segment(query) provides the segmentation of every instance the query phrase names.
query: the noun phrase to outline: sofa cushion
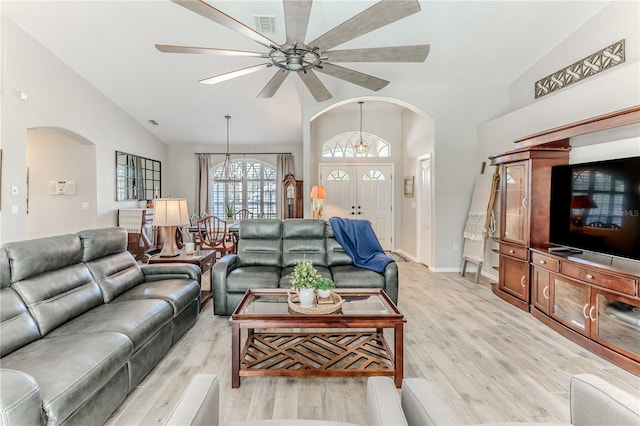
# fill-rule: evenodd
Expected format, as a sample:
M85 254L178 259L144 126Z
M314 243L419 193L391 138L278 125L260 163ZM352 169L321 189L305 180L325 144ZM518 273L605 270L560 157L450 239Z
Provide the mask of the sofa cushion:
M11 281L15 282L29 278L50 271L62 268L82 262L82 250L80 240L77 235L62 235L58 236L8 243L3 246L7 252L10 261Z
M238 266L253 266L260 265L281 267L282 261L282 221L277 219L253 219L243 221L239 229L239 239L237 247Z
M22 300L14 290L10 288L2 288L0 291L0 357L4 357L19 348L40 338L39 330L35 321L28 311Z
M125 251L108 255L104 257L95 259L87 262L87 265L101 289L104 297L104 302L108 303L120 295L141 283L145 280L144 275L136 261L129 252Z
M283 267L295 266L296 264L306 260L315 265L323 266L327 265L325 234L325 229L326 225L324 221L315 219L287 219L283 221Z
M126 251L128 238L125 228L113 227L109 228L93 229L82 231L77 234L81 240L83 251L83 260L86 262L109 255Z
M167 301L153 299L138 300L107 304L99 306L84 314L62 325L48 335L48 337L78 335L108 331L121 333L127 336L133 343L133 350L137 351L144 343L170 322L173 316L173 310Z
M384 275L379 273L352 265L339 265L330 268L337 288L385 288L385 279Z
M38 325L41 335L45 335L60 325L103 303L103 296L99 288L85 264L81 263L39 274L13 283L12 287L21 297Z
M274 266L247 266L235 269L227 276L227 291L234 293L245 293L247 289L264 288L278 288L280 278L281 268Z
M290 288L291 286L290 279L293 274L295 266L290 266L282 269L281 276L279 282L279 288ZM328 267L321 266L315 266L315 268L321 276L332 279L332 274Z
M327 262L327 266L332 267L338 265L353 265L353 261L340 244L335 238L331 237L326 237Z
M127 362L133 351L133 343L121 333L103 332L99 333L53 337L47 337L34 342L1 359L3 367L22 371L32 376L39 384L46 424L60 424L104 386Z
M173 278L172 279L160 280L147 282L140 284L116 298L113 302L122 302L131 300L150 299L160 299L168 302L173 309L174 316L180 313L196 299L198 299L200 294L200 287L197 281L189 279Z

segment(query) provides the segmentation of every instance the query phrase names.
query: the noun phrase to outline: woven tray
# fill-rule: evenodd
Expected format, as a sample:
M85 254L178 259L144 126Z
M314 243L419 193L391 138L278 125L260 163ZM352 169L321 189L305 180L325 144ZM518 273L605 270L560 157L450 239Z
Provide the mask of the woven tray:
M298 295L295 293L289 293L288 300L288 304L291 309L296 312L306 314L330 314L335 312L339 310L344 303L344 301L340 295L332 291L331 296L333 299L334 303L330 304L320 304L320 305L315 302L311 307L304 307L300 305Z

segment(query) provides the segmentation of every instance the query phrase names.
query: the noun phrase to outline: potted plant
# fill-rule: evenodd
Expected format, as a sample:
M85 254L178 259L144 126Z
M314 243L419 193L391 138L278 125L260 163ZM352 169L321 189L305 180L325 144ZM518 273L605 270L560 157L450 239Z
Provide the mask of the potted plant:
M231 222L233 218L234 210L234 206L232 202L227 202L225 206L225 211L227 219L227 222Z
M315 284L315 287L320 298L327 298L331 296L332 289L336 288L335 287L335 283L329 278L325 277L321 277Z
M306 307L312 306L315 298L314 292L316 283L321 279L321 277L311 262L305 260L296 264L294 271L290 279L291 286L298 294L301 306Z

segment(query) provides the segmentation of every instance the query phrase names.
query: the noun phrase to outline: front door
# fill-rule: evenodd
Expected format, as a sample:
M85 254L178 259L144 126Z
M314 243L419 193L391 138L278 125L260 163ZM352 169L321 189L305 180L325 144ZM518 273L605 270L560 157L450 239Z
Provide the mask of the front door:
M325 186L327 197L325 201L325 217L329 218L333 216L369 220L384 250L392 250L393 222L392 165L380 164L354 166L338 165L326 165L320 165L320 183Z

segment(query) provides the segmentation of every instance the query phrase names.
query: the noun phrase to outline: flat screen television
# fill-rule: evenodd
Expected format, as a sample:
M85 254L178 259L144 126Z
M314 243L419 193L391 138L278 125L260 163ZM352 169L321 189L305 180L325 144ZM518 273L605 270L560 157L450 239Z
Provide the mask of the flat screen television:
M637 260L640 260L640 157L626 158L587 163L556 166L552 167L551 184L550 217L550 244Z

